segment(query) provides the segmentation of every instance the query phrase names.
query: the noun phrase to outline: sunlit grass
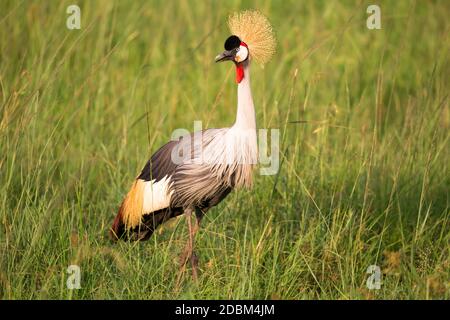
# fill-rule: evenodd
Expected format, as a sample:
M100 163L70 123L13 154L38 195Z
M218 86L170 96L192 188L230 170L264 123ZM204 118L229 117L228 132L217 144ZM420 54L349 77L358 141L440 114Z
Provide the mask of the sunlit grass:
M445 1L382 1L382 30L367 30L365 20L368 1L226 1L78 1L82 11L82 30L66 29L66 7L74 1L1 1L0 9L0 297L6 299L147 299L198 298L325 299L446 299L450 298L449 151L449 4ZM268 15L276 30L279 48L274 60L263 69L254 64L252 71L252 86L259 127L281 129L281 168L276 176L256 176L254 190L235 192L206 216L197 238L201 272L197 285L188 275L177 285L178 256L187 238L184 218L177 219L159 229L147 243L111 243L106 235L119 204L133 180L154 150L169 140L174 128L193 129L193 120L202 120L206 127L228 127L235 119L236 97L232 66L212 62L228 35L225 22L228 14L236 10L256 7ZM73 263L82 267L81 290L68 290L66 268ZM379 265L383 273L381 290L368 290L366 269L371 265Z

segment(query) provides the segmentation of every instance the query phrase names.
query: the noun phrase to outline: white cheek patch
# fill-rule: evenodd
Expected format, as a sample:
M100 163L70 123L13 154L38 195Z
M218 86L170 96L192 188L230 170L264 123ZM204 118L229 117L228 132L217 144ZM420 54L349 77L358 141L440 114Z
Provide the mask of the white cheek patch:
M248 51L247 47L243 46L241 46L240 45L239 50L236 54L235 59L236 62L241 62L247 59L248 55Z

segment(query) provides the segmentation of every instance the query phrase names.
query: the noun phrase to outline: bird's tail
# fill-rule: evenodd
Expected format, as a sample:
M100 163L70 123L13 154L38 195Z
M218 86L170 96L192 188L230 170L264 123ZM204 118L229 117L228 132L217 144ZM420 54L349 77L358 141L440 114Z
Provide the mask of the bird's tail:
M143 214L144 181L138 178L133 184L130 190L124 199L114 220L113 224L111 228L110 233L113 239L121 239L126 238L128 233L133 229L140 225Z
M112 239L116 240L120 239L125 240L148 240L156 228L168 220L179 215L184 211L180 208L171 208L169 207L157 210L151 213L144 214L143 207L143 203L145 182L138 178L133 184L130 190L124 199L114 220L110 232Z

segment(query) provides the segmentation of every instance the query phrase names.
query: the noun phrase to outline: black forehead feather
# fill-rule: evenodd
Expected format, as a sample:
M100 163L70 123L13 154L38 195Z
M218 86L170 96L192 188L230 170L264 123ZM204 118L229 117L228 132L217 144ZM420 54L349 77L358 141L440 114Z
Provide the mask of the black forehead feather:
M238 36L232 35L225 41L224 46L225 50L231 50L236 48L240 46L241 41Z

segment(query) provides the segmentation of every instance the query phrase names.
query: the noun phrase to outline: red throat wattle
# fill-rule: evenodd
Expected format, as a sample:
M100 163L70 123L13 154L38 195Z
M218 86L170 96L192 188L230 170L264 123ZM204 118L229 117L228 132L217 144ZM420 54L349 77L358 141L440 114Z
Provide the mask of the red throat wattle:
M244 70L243 66L239 64L240 65L236 65L236 81L238 85L242 80L244 77Z

